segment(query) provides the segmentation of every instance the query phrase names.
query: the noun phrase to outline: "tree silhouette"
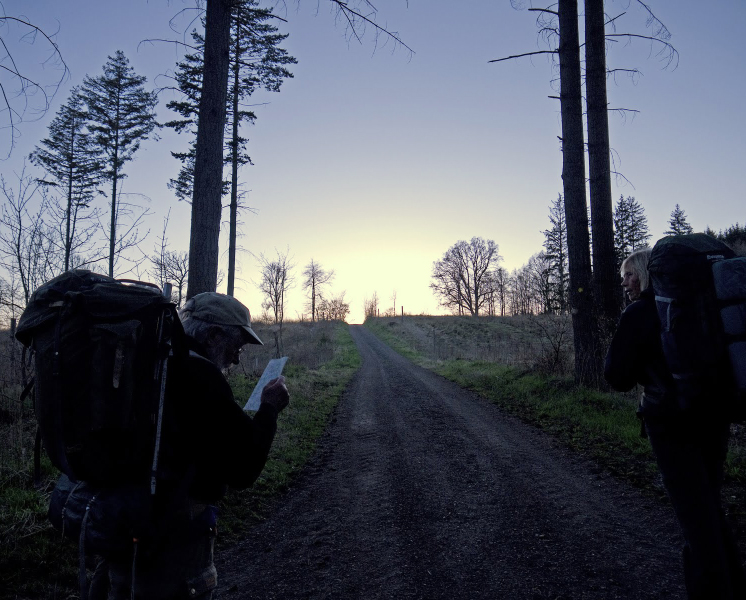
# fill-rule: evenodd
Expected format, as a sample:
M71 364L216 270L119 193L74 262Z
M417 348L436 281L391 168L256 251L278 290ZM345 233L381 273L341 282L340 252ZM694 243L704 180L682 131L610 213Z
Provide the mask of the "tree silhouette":
M562 174L568 237L570 283L570 301L573 317L573 333L575 349L575 380L595 385L603 382L601 370L604 350L598 342L605 337L600 335L600 328L615 321L610 318L615 308L611 299L617 287L614 278L613 224L611 206L609 152L606 93L605 39L619 37L648 39L660 44L670 63L676 58L676 51L667 41L669 33L642 1L637 2L648 14L648 22L654 29L652 35L605 33L606 25L612 25L617 17L606 21L602 0L587 0L585 29L586 87L590 161L592 238L589 231L585 185L582 79L577 0L559 0L555 10L535 8L528 9L539 13L537 20L541 36L550 48L489 61L496 62L527 56L546 54L558 59L562 129L563 170ZM593 274L589 247L593 241ZM515 8L520 2L511 0Z
M606 56L606 22L604 10L604 0L585 0L585 51L586 115L588 139L589 191L590 196L592 260L594 287L602 322L610 329L615 327L618 314L618 286L616 281L614 243L608 110L606 82L607 75Z
M154 109L157 103L157 95L144 89L145 77L136 75L122 51L117 51L114 56L109 56L102 75L95 77L86 76L81 93L88 110L88 127L99 152L103 157L105 168L103 172L105 180L111 182L111 208L109 238L109 276L114 277L114 262L117 245L117 223L120 201L119 197L121 180L126 176L123 171L124 165L133 159L143 140L147 139L156 126Z
M569 277L568 265L567 230L562 196L558 195L557 199L551 204L549 217L552 228L543 231L545 238L544 246L546 258L549 263L550 271L550 279L552 287L553 309L562 314L566 313L568 309Z
M322 288L333 279L335 274L333 270L329 271L325 269L318 263L311 259L309 263L304 267L302 285L308 296L311 315L311 320L316 321L318 309L317 306L317 300L322 296Z
M101 173L103 166L99 152L86 129L88 115L79 88L75 87L72 91L67 103L61 107L55 118L49 125L49 137L44 139L30 156L31 161L45 170L50 178L42 182L53 187L64 195L64 233L63 238L64 268L66 272L70 267L70 259L76 237L79 213L81 209L88 208L94 197L101 179Z
M288 290L293 287L295 280L291 272L295 265L291 261L288 250L281 252L276 250L276 260L271 260L261 253L258 258L260 265L260 280L257 286L264 296L262 307L267 311L271 310L276 324L282 326L284 319L285 296Z
M632 196L625 197L621 195L615 206L614 215L614 231L616 262L616 272L618 272L622 262L630 253L647 246L650 237L647 220L643 206Z
M205 22L205 41L203 91L200 98L197 138L195 153L195 168L190 239L190 273L187 297L216 289L218 265L222 178L222 146L225 118L229 65L231 0L207 0ZM369 0L350 1L344 0L330 0L337 10L337 15L347 23L350 35L360 40L367 26L372 27L377 35L382 34L408 49L396 33L390 31L376 23L376 9ZM365 12L356 9L356 4L365 7Z
M17 188L15 188L0 175L0 193L3 199L0 217L0 263L9 272L14 283L12 285L10 307L12 316L20 314L28 302L33 291L40 285L57 274L55 267L55 252L51 244L44 219L48 206L48 198L43 185L35 178L25 175L25 167L17 177Z
M229 181L223 183L223 194L230 192L230 202L227 293L233 296L235 281L239 200L238 178L240 167L253 163L246 149L248 139L241 134L241 126L245 123L254 124L256 117L255 113L244 108L245 101L258 88L278 92L284 79L293 76L284 66L298 62L278 45L288 37L277 33L277 29L268 22L273 16L269 10L258 8L255 0L246 0L235 5L231 17L230 74L226 113L226 139L223 164L230 166ZM167 107L179 113L182 118L165 123L179 132L188 131L195 135L194 123L198 112L202 83L204 38L194 31L192 35L197 52L188 54L178 63L175 79L184 98L169 102ZM168 184L180 199L191 199L193 193L194 165L196 145L193 140L188 151L171 154L183 162L177 178Z
M459 314L469 314L473 316L479 316L481 308L486 305L490 288L489 283L491 270L501 261L498 251L498 245L492 240L485 240L479 237L473 237L470 242L460 241L446 251L442 259L433 263L431 288L440 301L440 305L446 307Z
M685 212L680 207L677 203L670 216L669 223L669 229L664 232L665 235L681 235L694 233L693 227L688 222Z

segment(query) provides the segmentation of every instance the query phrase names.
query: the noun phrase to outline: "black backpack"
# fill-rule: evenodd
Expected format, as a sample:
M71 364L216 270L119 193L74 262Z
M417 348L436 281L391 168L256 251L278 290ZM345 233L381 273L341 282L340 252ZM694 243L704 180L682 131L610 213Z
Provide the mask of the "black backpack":
M35 411L42 441L52 463L63 473L50 498L49 517L54 526L79 545L81 597L86 598L85 554L94 554L118 561L131 556L138 540L154 545L164 529L164 518L186 494L188 478L176 485L169 479L165 494L155 495L160 481L159 457L168 357L188 355L181 325L174 304L151 284L120 281L85 270L72 270L53 279L36 290L18 324L16 338L35 352Z
M719 410L734 419L743 419L746 409L746 258L738 258L729 246L705 233L664 237L653 247L648 266L661 326L661 338L665 359L673 377L679 406L684 410Z
M158 446L166 378L166 367L173 340L184 335L174 305L156 286L123 282L85 270L73 270L56 277L36 290L18 324L16 338L35 353L35 412L43 443L52 463L73 480L104 486L113 484L150 482L154 486L157 472Z

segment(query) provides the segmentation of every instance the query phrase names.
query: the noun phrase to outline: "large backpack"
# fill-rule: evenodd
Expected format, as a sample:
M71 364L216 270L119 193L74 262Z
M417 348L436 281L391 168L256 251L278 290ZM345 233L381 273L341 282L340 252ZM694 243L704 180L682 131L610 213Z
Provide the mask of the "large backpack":
M159 459L169 356L185 357L188 353L183 330L174 305L156 286L139 282L120 281L85 270L71 270L37 288L19 322L15 337L35 353L35 411L41 438L52 463L63 473L50 497L49 521L68 538L78 543L81 599L87 599L86 555L98 555L110 560L126 560L136 554L137 541L146 541L146 552L157 551L157 545L182 498L186 498L190 478L188 473L175 485L172 472L165 494L155 495L160 478Z
M123 282L84 270L73 270L56 277L36 290L19 322L15 337L35 352L35 411L45 449L54 465L74 481L87 481L94 485L149 482L154 488L157 471L158 447L166 379L166 367L173 340L182 331L174 305L156 286Z
M661 326L661 338L665 359L673 377L679 406L684 410L717 410L735 419L743 419L746 409L746 258L736 257L732 249L724 243L706 234L689 234L661 238L653 249L648 266Z

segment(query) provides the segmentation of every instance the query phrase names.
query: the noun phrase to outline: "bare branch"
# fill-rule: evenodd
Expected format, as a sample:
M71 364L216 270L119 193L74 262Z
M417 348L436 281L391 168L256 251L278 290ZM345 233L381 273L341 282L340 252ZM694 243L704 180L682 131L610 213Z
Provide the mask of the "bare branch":
M645 9L649 16L646 24L653 29L653 38L668 41L671 37L671 35L667 28L654 14L648 5L641 0L637 0L640 5Z
M635 109L621 108L608 108L608 111L611 112L628 113L639 113L640 111Z
M535 12L548 13L558 17L559 15L558 11L553 11L548 9L530 8L526 10L530 11L528 12Z
M664 68L666 68L675 62L674 70L678 65L678 52L672 44L658 37L638 34L622 33L624 34L606 34L606 38L627 38L630 44L632 39L637 38L659 43L663 46L656 54L657 56L661 56L663 61L666 63Z
M350 7L349 2L342 0L330 0L332 3L337 5L338 14L342 14L348 25L353 36L360 42L362 41L361 34L358 30L362 26L363 32L367 25L373 26L377 34L383 34L394 41L397 44L407 49L411 55L415 53L413 49L404 43L397 32L393 32L375 22L374 16L378 11L369 0L363 0L363 3L371 8L371 13L366 15L361 12Z
M152 45L156 42L178 45L176 46L182 46L194 51L201 53L201 49L186 43L175 40L162 39L158 38L150 38L139 41L137 48L139 52L141 45L147 43Z
M9 157L15 145L15 140L19 133L18 128L31 108L31 99L38 95L40 102L35 108L38 113L33 119L38 119L50 109L51 102L59 88L69 75L69 70L56 43L49 34L26 19L3 15L0 19L0 25L14 24L24 29L19 35L19 41L32 45L40 34L51 49L50 54L39 63L43 66L53 62L61 67L61 73L58 79L49 84L45 84L24 74L24 68L19 65L12 50L4 38L0 36L0 46L4 52L0 59L0 71L3 76L0 80L0 113L7 122L0 129L10 129L9 142L5 158ZM28 52L21 52L19 57L24 58L28 57Z
M617 180L622 180L626 183L627 183L634 189L636 189L632 182L625 176L622 173L612 170L611 173Z
M614 22L618 19L626 14L626 12L622 12L622 13L606 21L605 26L610 25L614 25Z
M498 62L504 61L517 58L541 54L558 54L558 50L545 50L541 51L537 51L515 55L510 56L498 59L493 59L488 61L489 63Z

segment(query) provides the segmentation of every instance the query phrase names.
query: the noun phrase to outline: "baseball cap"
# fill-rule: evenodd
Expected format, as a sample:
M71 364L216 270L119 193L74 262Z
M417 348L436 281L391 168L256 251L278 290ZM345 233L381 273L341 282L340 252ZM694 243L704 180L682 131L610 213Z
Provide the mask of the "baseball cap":
M215 292L205 292L194 296L187 301L181 311L192 318L205 322L223 326L236 326L242 328L246 335L246 343L264 345L261 340L251 328L250 311L238 300L231 296Z

